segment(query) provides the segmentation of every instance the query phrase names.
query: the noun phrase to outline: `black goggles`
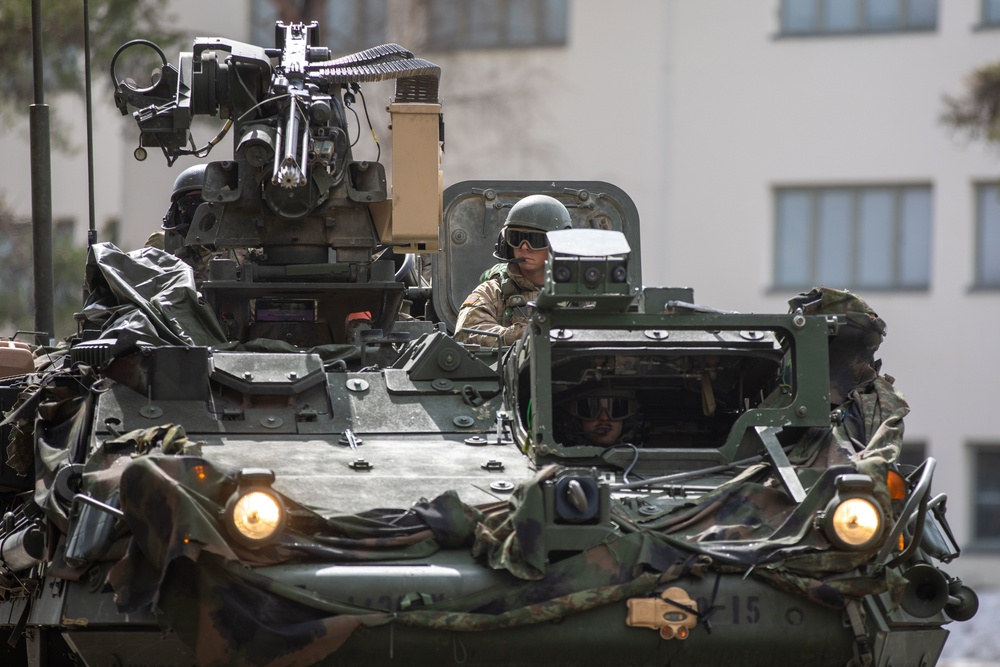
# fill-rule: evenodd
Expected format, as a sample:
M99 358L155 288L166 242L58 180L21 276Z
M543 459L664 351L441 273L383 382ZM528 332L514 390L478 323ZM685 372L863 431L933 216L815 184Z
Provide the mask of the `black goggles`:
M545 232L534 230L507 228L505 231L505 239L507 244L513 248L519 248L526 241L530 249L535 250L548 249L548 242Z
M171 206L167 214L164 218L162 229L167 230L177 230L186 229L192 221L196 210L203 200L200 192L192 194L186 194L179 197Z
M575 400L570 402L567 407L571 415L577 418L590 420L599 418L602 411L606 413L609 419L618 420L625 419L635 415L639 408L638 402L631 398L615 396L595 396Z

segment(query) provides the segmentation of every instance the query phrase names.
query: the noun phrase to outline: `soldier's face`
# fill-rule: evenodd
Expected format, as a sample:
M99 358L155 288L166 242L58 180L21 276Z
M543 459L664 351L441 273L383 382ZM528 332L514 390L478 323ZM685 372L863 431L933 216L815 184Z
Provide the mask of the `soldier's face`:
M532 271L540 269L544 267L548 254L547 248L540 249L536 250L531 248L526 241L519 246L513 249L515 258L524 260L523 262L519 262L519 266L524 270Z
M619 419L611 419L605 407L601 409L596 419L581 419L581 429L585 438L592 444L600 446L608 446L614 444L621 436L623 428L623 421Z

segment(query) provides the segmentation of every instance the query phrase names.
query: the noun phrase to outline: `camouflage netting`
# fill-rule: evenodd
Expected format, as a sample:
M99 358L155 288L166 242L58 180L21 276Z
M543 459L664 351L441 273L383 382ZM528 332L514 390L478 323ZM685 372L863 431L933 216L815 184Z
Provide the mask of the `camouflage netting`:
M153 606L164 626L173 629L194 650L199 664L281 665L306 664L336 651L358 627L390 623L456 631L487 630L550 620L632 597L649 595L666 583L687 575L711 577L718 572L739 572L827 606L841 607L850 599L886 589L898 593L899 581L857 570L872 554L835 552L811 526L816 508L791 502L767 461L748 466L728 483L681 506L652 517L639 517L618 504L612 511L623 532L577 555L549 563L545 546L542 485L558 471L550 466L514 490L508 502L472 508L452 492L402 508L325 519L286 497L294 527L275 544L256 549L243 548L228 538L220 516L236 487L235 472L212 463L178 425L165 424L96 443L96 450L87 458L96 376L88 366L50 370L26 390L6 421L19 425L7 449L9 462L25 473L33 461L36 502L59 532L50 541L52 572L73 580L91 564L64 559L70 512L67 499L55 492L55 472L66 463L85 463L81 492L121 508L125 518L90 552L90 560L113 563L109 578L121 610ZM879 321L855 302L828 291L811 300L810 313L845 307L863 317L854 345L852 372L840 378L842 420L832 429L812 429L800 437L788 454L805 489L832 489L836 472L860 471L873 476L876 500L891 508L885 481L887 465L899 455L907 404L888 378L879 375L872 355L884 331L868 325ZM486 567L510 573L510 584L450 600L426 603L392 614L334 600L266 578L247 567L300 562L344 563L424 558L444 549L465 549ZM141 299L158 307L138 306L130 313L102 306L108 331L128 329L177 341L211 341L212 329L201 316L180 317L166 299ZM167 279L155 269L136 277L140 267L161 267L170 260L146 249L126 270L114 261L98 262L90 268L108 277L106 286L94 290L90 311L119 280L188 292L185 276ZM95 255L123 259L112 247L95 249ZM116 298L140 300L122 288ZM178 331L178 321L201 332Z
M121 347L128 345L173 345L206 346L214 349L265 352L299 352L304 350L281 340L256 339L242 343L228 342L224 329L210 306L198 295L193 269L179 257L154 247L125 252L110 243L91 245L86 274L88 295L82 313L92 325L98 326L100 339L116 339ZM340 359L348 361L361 357L357 345L329 344L311 348L305 351L317 354L326 362Z
M136 336L137 342L153 345L189 345L212 346L227 343L225 333L211 309L199 298L191 268L180 259L161 250L148 248L126 253L109 243L91 245L86 274L88 296L82 312L88 320L100 326L103 338L110 338L127 331Z

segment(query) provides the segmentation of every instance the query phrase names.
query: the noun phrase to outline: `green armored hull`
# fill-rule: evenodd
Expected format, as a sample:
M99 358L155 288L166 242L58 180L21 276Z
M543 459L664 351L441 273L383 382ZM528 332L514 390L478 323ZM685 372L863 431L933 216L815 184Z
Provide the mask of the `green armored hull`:
M328 371L319 355L210 351L204 348L142 347L106 361L100 373L81 363L43 375L10 412L13 425L31 415L30 439L15 428L13 442L35 447L35 494L9 494L13 541L46 528L45 551L3 546L30 565L9 575L2 617L13 632L26 627L27 651L77 652L91 664L193 664L392 664L694 664L724 656L740 664L847 664L851 660L935 662L947 635L943 625L974 610L974 594L936 566L958 554L942 514L943 499L930 497L933 460L912 471L896 465L906 404L885 377L873 376L832 412L828 349L850 320L846 314L741 315L698 311L685 291L647 289L617 313L596 294L560 295L552 282L525 337L501 355L462 347L441 331L419 337L386 369ZM626 442L603 448L579 444L558 418L561 403L600 373L600 383L633 392L645 412ZM241 534L233 504L254 491L268 493L281 510L273 535ZM834 521L841 504L861 501L874 512L875 525L863 535ZM815 309L843 294L816 292ZM171 389L190 377L201 378L179 395ZM553 238L553 266L559 266L559 238ZM158 368L151 390L134 380L149 377Z

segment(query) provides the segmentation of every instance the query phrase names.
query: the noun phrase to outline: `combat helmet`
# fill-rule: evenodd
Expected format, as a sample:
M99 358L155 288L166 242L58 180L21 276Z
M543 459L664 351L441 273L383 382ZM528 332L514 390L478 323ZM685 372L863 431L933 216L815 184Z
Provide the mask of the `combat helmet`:
M185 231L186 226L190 224L194 209L199 202L190 202L196 205L178 203L184 195L199 193L203 190L205 182L207 164L198 164L186 168L176 177L171 194L171 204L163 220L162 229L181 232Z
M554 231L571 228L572 224L570 214L564 205L556 199L547 195L535 194L523 198L513 205L503 225L498 233L495 245L494 256L498 259L509 261L513 258L513 249L507 242L506 238L507 230L512 228L536 230L543 232Z
M206 170L207 164L196 164L185 169L176 177L171 194L171 202L175 201L182 195L196 190L201 191L204 187Z

